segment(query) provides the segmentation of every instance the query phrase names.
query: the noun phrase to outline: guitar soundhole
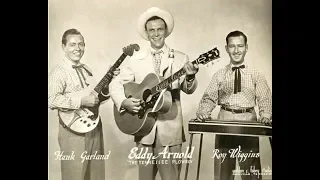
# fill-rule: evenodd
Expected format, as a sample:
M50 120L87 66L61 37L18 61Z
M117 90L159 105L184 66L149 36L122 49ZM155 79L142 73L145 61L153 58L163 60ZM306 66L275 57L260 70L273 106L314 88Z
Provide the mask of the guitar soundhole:
M159 95L159 93L154 94L154 95L152 94L150 89L146 89L143 93L142 97L143 99L143 103L141 104L142 108L138 113L138 118L141 119L143 118L145 113L147 110L148 109L153 107Z
M151 94L151 90L150 89L146 89L143 93L143 97L142 95L144 101L148 102Z
M141 119L142 119L145 112L144 110L140 110L138 113L138 118Z

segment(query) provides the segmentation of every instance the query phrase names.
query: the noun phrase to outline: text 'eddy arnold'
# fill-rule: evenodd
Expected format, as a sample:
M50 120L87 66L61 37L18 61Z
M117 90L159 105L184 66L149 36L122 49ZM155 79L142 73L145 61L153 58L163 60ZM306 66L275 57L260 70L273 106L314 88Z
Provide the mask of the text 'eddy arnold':
M128 157L130 159L140 160L139 159L147 160L147 162L152 162L150 161L159 158L164 159L168 159L172 158L173 159L177 158L179 159L183 158L187 158L191 159L194 151L194 147L191 147L191 151L189 153L189 147L187 147L185 152L178 153L176 152L169 152L168 148L170 147L166 146L163 150L157 154L151 153L153 152L148 152L148 147L139 148L137 147L132 148Z

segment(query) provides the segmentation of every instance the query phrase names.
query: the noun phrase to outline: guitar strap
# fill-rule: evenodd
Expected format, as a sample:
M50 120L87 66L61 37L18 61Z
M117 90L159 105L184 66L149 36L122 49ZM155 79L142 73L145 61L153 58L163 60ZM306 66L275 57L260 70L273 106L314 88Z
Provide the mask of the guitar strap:
M169 61L170 59L169 64L168 70L170 73L170 77L172 74L172 67L174 56L174 49L170 49L169 52ZM151 112L155 112L155 108L156 108L160 100L163 95L163 93L168 89L163 89L158 97L158 98Z

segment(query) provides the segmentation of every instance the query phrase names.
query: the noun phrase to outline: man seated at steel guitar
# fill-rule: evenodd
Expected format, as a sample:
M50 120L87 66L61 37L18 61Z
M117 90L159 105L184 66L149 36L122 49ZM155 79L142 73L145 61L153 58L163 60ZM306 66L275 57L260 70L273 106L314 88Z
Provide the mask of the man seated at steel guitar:
M256 121L267 124L271 124L272 110L272 100L271 91L268 86L266 78L259 71L248 66L244 61L245 56L248 50L247 37L243 32L237 31L233 31L228 34L226 38L226 44L225 48L230 58L230 63L226 66L215 73L212 78L200 102L198 110L196 114L198 120L204 121L210 118L211 113L217 105L222 105L218 116L218 120L251 121ZM243 152L259 153L259 137L234 136L226 135L216 135L215 146L221 153L226 152L230 149L236 148L240 145ZM231 171L235 169L236 158L226 158L223 163L216 159L214 160L215 164L215 180L229 180L235 178ZM240 163L239 161L240 169L250 169L250 166L254 166L261 171L261 167L260 158L252 158ZM258 176L251 174L251 177L243 174L242 179L245 180L261 179L261 176ZM260 118L258 119L254 108L257 100Z

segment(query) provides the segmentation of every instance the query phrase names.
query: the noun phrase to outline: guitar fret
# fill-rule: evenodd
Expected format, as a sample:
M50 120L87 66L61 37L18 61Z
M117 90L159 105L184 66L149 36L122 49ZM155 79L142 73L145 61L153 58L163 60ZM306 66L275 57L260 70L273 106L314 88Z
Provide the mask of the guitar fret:
M127 55L124 53L122 53L122 54L119 58L109 70L96 86L94 89L94 91L95 91L99 94L105 86L106 85L110 83L112 79L111 75L114 70L119 67L126 57Z
M101 80L97 85L95 89L95 91L100 92L102 90L103 86L106 82L105 77L102 79Z
M173 82L181 76L185 74L186 72L182 67L180 70L175 73L171 76L164 80L160 83L154 87L152 89L151 87L151 92L159 92L164 89L166 88Z
M169 77L158 84L152 88L151 89L151 93L154 94L161 91L161 90L165 89L173 82L181 76L185 74L186 72L183 67L181 69ZM190 63L195 64L206 64L206 63L215 59L220 58L220 54L218 49L216 48L214 48L206 53L201 55L195 60Z

